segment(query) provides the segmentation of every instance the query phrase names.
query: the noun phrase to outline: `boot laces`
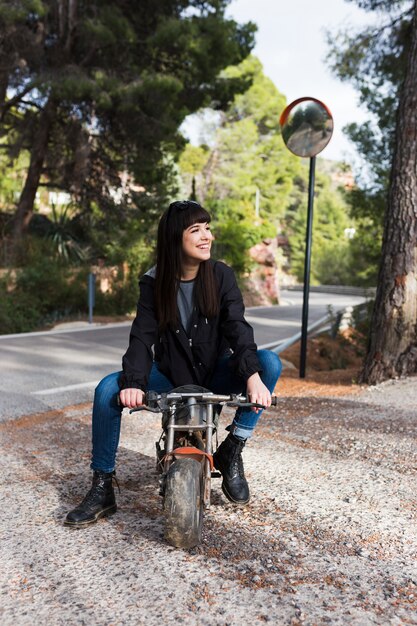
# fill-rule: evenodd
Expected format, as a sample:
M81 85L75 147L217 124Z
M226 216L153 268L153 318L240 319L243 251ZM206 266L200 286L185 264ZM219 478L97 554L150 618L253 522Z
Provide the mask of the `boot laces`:
M233 473L233 474L237 474L240 478L244 478L244 473L243 460L241 454L241 450L239 446L235 451L231 462L230 467Z
M99 485L93 485L83 500L80 506L84 507L86 506L87 507L94 502L97 497L98 489L102 489L102 485L98 484Z
M119 494L121 493L121 491L120 486L115 473L112 476L112 480L114 480L117 486Z
M89 506L91 502L93 505L97 496L99 491L104 491L104 480L100 477L99 479L90 489L83 500L81 506ZM120 488L119 483L114 473L111 478L114 480L117 486L119 493L121 492Z

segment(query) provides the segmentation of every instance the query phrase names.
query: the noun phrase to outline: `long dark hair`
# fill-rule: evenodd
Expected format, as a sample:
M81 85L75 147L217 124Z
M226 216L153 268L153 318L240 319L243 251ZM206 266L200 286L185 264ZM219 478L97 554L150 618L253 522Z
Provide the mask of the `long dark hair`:
M179 201L171 203L162 216L158 225L155 301L156 312L160 331L163 332L169 326L176 324L178 320L177 307L177 294L182 268L182 244L184 231L192 225L198 223L208 223L212 220L210 215L199 203L192 201ZM195 300L200 312L207 318L215 316L219 310L218 289L211 262L207 260L200 263L195 285Z

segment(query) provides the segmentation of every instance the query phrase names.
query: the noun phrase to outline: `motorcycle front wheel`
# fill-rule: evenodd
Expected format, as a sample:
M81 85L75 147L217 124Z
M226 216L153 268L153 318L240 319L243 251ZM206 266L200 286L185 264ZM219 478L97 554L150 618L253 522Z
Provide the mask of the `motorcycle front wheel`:
M194 547L201 542L203 518L202 485L203 464L195 459L184 457L174 461L170 467L166 477L164 501L165 529L165 540L175 547L188 548Z

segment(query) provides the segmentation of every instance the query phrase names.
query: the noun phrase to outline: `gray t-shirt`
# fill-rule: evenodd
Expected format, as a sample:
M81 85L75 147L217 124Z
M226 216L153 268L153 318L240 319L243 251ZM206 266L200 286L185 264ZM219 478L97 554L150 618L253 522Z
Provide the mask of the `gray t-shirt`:
M195 280L191 280L189 281L180 281L180 282L177 294L177 303L182 324L188 336L191 328L191 319L194 306L194 288Z
M195 279L188 281L180 281L177 296L177 305L179 310L181 322L188 336L189 335L191 326L191 318L194 305L194 289ZM154 266L145 273L154 279L156 275L156 266Z

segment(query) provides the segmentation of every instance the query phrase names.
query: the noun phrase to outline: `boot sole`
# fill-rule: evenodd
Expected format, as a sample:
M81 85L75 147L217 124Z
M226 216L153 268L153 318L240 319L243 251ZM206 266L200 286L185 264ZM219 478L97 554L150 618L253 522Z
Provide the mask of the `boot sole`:
M227 499L234 504L240 505L242 506L248 504L250 500L250 495L247 500L235 500L227 491L223 484L222 485L222 490Z
M96 523L99 519L103 517L107 517L113 515L117 510L117 504L112 506L97 513L95 517L91 519L85 521L73 522L69 520L64 520L63 525L75 528L80 528Z

